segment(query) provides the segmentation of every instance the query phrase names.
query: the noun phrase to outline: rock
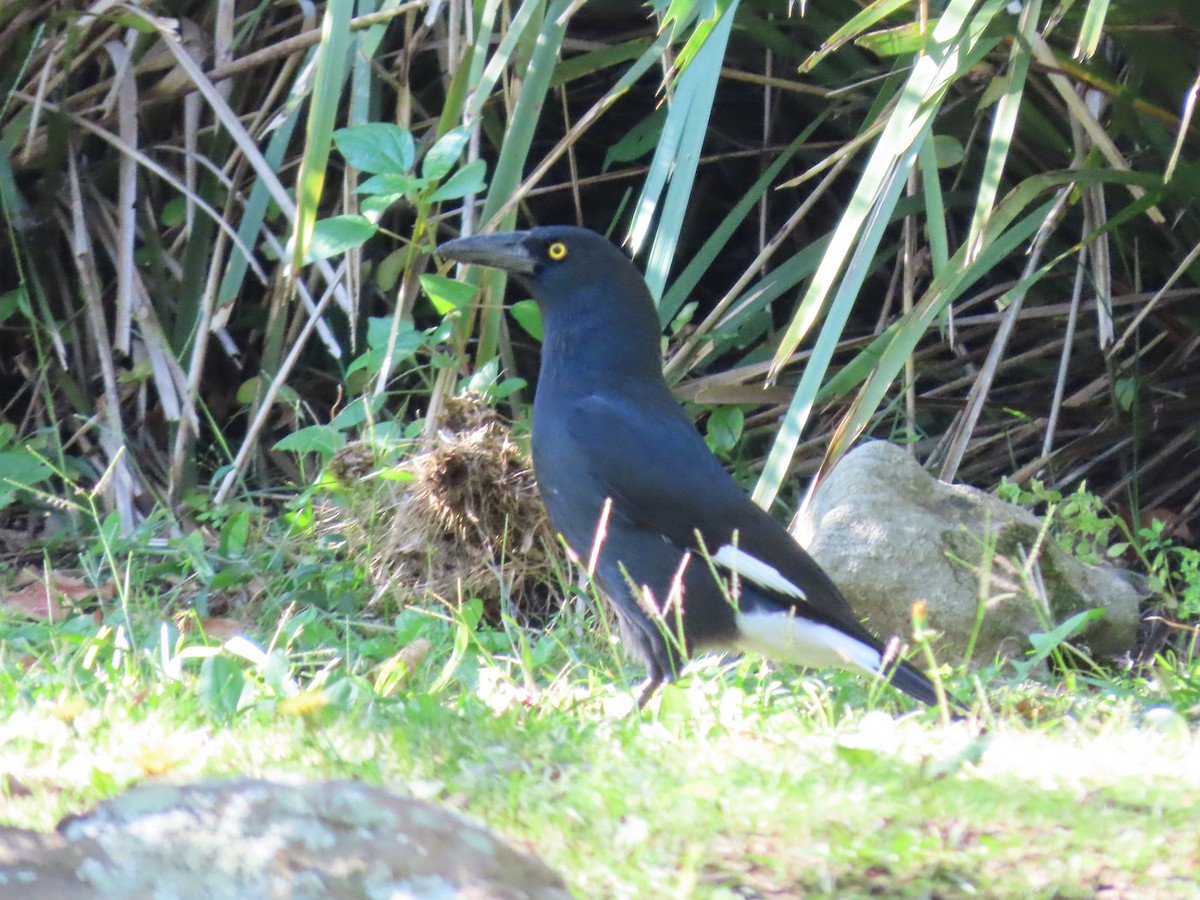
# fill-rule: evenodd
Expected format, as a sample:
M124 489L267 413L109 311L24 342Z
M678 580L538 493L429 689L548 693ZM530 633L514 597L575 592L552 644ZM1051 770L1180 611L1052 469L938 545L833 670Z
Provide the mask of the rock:
M1037 547L1034 577L1022 577L1021 568L1034 549L1043 524L1039 517L970 486L944 484L928 475L903 448L880 441L864 444L848 454L818 488L797 529L800 541L844 592L853 607L879 636L911 636L911 603L927 601L929 626L943 634L936 648L939 661L957 663L963 661L977 615L983 547L990 542L996 555L990 568L989 601L972 655L972 664L984 664L996 657L1022 656L1029 648L1028 634L1049 631L1028 588L1041 583L1054 625L1085 609L1102 608L1106 614L1073 640L1100 656L1119 656L1134 648L1139 617L1139 593L1113 568L1087 565L1066 554L1048 536Z
M141 785L81 816L64 819L53 834L0 827L0 895L59 900L114 897L170 897L185 900L279 898L440 898L566 900L570 896L561 878L538 860L513 849L479 826L448 810L351 781L290 784L238 779L186 785L152 784Z

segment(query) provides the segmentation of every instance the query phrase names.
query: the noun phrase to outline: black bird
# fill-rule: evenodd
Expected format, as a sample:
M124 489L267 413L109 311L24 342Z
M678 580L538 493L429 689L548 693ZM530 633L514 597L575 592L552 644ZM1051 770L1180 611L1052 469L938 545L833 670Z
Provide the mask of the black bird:
M595 575L615 608L626 645L646 662L649 677L641 703L694 652L709 649L752 651L776 660L812 667L835 666L889 677L896 687L928 705L938 703L934 685L908 663L888 661L882 644L865 629L833 582L780 524L750 500L713 455L669 391L661 369L661 325L643 278L622 252L602 236L580 227L554 227L469 237L442 243L437 252L449 259L507 270L527 282L542 313L544 339L533 413L532 446L535 473L551 521L575 553L587 561L598 546Z

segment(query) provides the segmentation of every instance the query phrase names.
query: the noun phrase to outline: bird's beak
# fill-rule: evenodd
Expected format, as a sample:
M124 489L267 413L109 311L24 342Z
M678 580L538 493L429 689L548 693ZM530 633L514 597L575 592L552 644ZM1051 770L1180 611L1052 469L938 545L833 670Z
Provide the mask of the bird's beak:
M448 241L437 247L437 253L444 257L460 262L496 268L520 275L532 275L534 271L534 258L524 244L530 233L523 231L514 231L480 235Z

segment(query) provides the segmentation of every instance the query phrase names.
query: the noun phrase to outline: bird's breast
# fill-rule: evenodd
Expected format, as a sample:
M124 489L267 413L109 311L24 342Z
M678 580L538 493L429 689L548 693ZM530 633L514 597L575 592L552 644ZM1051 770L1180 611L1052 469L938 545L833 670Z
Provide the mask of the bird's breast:
M603 511L605 490L594 480L586 451L569 429L569 407L541 395L540 390L535 402L531 443L535 477L552 525L576 552L581 552L580 545L589 545Z

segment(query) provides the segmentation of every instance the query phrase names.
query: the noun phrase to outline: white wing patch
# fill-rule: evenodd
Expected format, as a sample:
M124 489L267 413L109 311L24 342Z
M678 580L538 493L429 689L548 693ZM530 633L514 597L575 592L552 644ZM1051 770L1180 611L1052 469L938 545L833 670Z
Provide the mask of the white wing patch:
M785 577L775 568L734 545L728 544L722 546L711 558L714 563L759 586L796 599L805 599L804 591Z
M882 661L880 653L868 645L828 625L811 621L796 615L783 612L766 612L740 613L736 616L739 633L738 649L753 652L771 659L813 668L832 667L878 673Z

